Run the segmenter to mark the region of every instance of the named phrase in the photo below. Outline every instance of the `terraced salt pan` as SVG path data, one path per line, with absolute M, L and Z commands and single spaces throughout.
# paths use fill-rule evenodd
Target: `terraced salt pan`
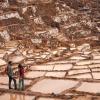
M 26 85 L 30 85 L 32 81 L 33 80 L 24 80 L 25 87 Z M 19 83 L 19 82 L 20 81 L 16 82 Z
M 71 57 L 70 58 L 70 59 L 81 60 L 87 59 L 85 57 L 79 56 L 73 56 Z
M 92 60 L 92 64 L 93 63 L 97 64 L 100 63 L 100 59 L 94 59 L 96 60 Z
M 91 51 L 84 51 L 84 55 L 87 55 L 91 53 Z
M 79 69 L 81 70 L 72 70 L 68 71 L 68 75 L 78 74 L 81 73 L 85 73 L 90 72 L 90 69 L 81 69 L 83 70 Z
M 35 96 L 28 96 L 16 94 L 2 94 L 4 95 L 0 95 L 0 99 L 3 100 L 34 100 Z
M 46 72 L 33 71 L 26 73 L 25 77 L 28 78 L 35 78 L 39 77 L 44 76 Z
M 100 67 L 100 64 L 92 64 L 88 66 L 91 68 Z
M 73 63 L 77 61 L 75 60 L 64 60 L 62 61 L 56 61 L 46 63 L 48 64 L 58 64 L 69 63 Z
M 47 4 L 52 2 L 52 0 L 40 0 L 42 3 Z
M 9 51 L 13 52 L 17 50 L 17 48 L 12 48 L 8 49 Z
M 0 54 L 0 58 L 4 58 L 2 57 L 6 54 Z
M 73 100 L 93 100 L 91 96 L 87 95 L 83 96 L 78 96 L 77 98 L 75 97 L 74 96 Z M 97 98 L 95 99 L 94 97 L 94 100 L 99 100 L 100 98 L 99 99 Z
M 6 65 L 6 62 L 2 59 L 0 59 L 0 66 Z
M 0 58 L 4 58 L 3 57 L 6 53 L 6 51 L 2 49 L 0 49 Z
M 29 58 L 33 57 L 33 54 L 28 54 L 24 55 L 25 57 Z
M 6 65 L 2 66 L 0 68 L 0 73 L 5 71 L 5 67 Z
M 34 64 L 35 63 L 34 59 L 33 61 L 26 61 L 23 63 L 27 65 L 30 64 Z
M 100 73 L 93 72 L 92 74 L 94 79 L 100 79 Z
M 76 65 L 85 65 L 92 64 L 92 61 L 90 60 L 82 60 L 84 61 L 80 61 L 76 62 Z
M 96 83 L 92 82 L 91 83 L 87 82 L 83 82 L 81 86 L 75 90 L 86 92 L 93 93 L 100 93 L 100 83 Z
M 95 55 L 94 54 L 93 59 L 100 59 L 100 55 Z
M 54 65 L 37 65 L 35 66 L 31 66 L 31 70 L 53 70 Z
M 43 59 L 47 57 L 47 56 L 48 55 L 44 54 L 39 56 L 41 56 L 42 59 L 43 57 Z
M 67 76 L 67 78 L 74 78 L 81 79 L 79 78 L 83 79 L 87 79 L 85 78 L 89 79 L 92 78 L 91 74 L 79 74 L 79 75 Z
M 92 71 L 94 72 L 98 72 L 99 73 L 100 72 L 100 68 L 93 68 Z
M 40 56 L 35 56 L 35 59 L 41 59 L 43 58 L 39 55 Z
M 88 68 L 88 66 L 86 65 L 75 65 L 74 64 L 73 69 L 81 69 Z
M 6 51 L 7 54 L 10 55 L 14 52 L 11 51 Z
M 8 84 L 8 77 L 2 76 L 0 76 L 0 83 Z
M 74 66 L 71 64 L 56 64 L 54 68 L 54 70 L 69 70 Z
M 64 77 L 66 73 L 67 72 L 46 72 L 48 73 L 44 76 L 48 76 L 57 77 Z
M 86 54 L 83 53 L 85 52 L 82 52 L 81 57 L 87 58 L 91 57 L 91 53 L 90 55 Z
M 24 57 L 22 56 L 14 56 L 9 59 L 14 63 L 18 63 L 22 61 L 23 59 L 24 61 Z
M 18 42 L 16 41 L 8 41 L 5 43 L 5 47 L 8 48 L 13 48 L 18 46 Z
M 3 49 L 0 49 L 0 54 L 5 54 L 7 52 Z
M 58 94 L 63 91 L 67 89 L 69 89 L 75 86 L 78 82 L 76 81 L 67 80 L 59 79 L 61 80 L 55 79 L 44 79 L 38 82 L 34 85 L 32 87 L 30 90 L 35 92 L 46 93 L 46 94 L 49 93 L 53 93 Z
M 45 98 L 41 97 L 36 100 L 63 100 L 65 99 L 61 99 L 51 98 Z
M 8 89 L 8 85 L 1 85 L 0 83 L 0 88 L 4 89 Z

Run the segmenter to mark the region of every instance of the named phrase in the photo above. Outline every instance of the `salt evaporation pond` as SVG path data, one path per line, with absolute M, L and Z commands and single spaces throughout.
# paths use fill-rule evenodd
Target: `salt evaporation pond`
M 58 94 L 63 91 L 67 89 L 69 89 L 75 86 L 78 82 L 77 81 L 67 80 L 59 79 L 61 80 L 55 79 L 44 79 L 40 81 L 33 85 L 31 89 L 30 90 L 34 92 L 47 93 L 45 94 L 49 93 L 53 93 Z
M 24 61 L 24 57 L 22 56 L 14 56 L 9 59 L 14 63 L 18 63 L 22 61 L 23 59 Z
M 75 55 L 77 56 L 73 56 L 69 58 L 71 59 L 74 60 L 72 59 L 79 60 L 83 60 L 87 58 L 80 56 Z
M 87 65 L 92 64 L 92 61 L 90 60 L 84 60 L 76 62 L 76 65 Z
M 67 72 L 46 72 L 48 73 L 44 76 L 48 76 L 57 77 L 64 77 L 66 73 Z
M 0 66 L 6 65 L 6 62 L 2 59 L 0 59 Z
M 81 69 L 88 68 L 88 66 L 86 65 L 75 65 L 74 64 L 73 69 Z
M 81 73 L 85 73 L 90 72 L 90 69 L 81 69 L 79 70 L 70 70 L 68 73 L 68 75 L 78 74 Z
M 31 70 L 52 70 L 54 66 L 55 65 L 38 65 L 34 66 L 31 66 Z
M 90 73 L 86 74 L 80 74 L 69 76 L 66 77 L 69 78 L 75 78 L 80 79 L 85 78 L 83 79 L 88 79 L 92 78 L 92 77 Z
M 0 96 L 0 100 L 34 100 L 35 96 L 28 96 L 17 94 L 3 94 L 1 95 Z
M 94 79 L 100 79 L 100 71 L 99 73 L 93 72 L 92 74 Z
M 33 71 L 26 73 L 25 77 L 28 78 L 35 78 L 40 77 L 45 75 L 45 72 Z
M 81 86 L 78 88 L 76 89 L 79 91 L 87 92 L 92 93 L 100 93 L 100 83 L 93 82 L 91 83 L 87 82 L 83 82 Z
M 54 70 L 69 70 L 74 66 L 71 64 L 56 64 L 54 68 Z

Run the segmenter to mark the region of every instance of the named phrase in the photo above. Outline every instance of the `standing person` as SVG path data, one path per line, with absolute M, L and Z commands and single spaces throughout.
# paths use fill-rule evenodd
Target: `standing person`
M 20 63 L 18 66 L 19 78 L 19 90 L 24 90 L 24 68 Z
M 14 75 L 12 67 L 12 63 L 13 62 L 9 61 L 7 67 L 7 71 L 6 69 L 7 73 L 7 74 L 9 78 L 9 89 L 12 89 L 11 86 L 12 79 L 14 81 L 14 85 L 15 91 L 17 89 L 16 80 L 14 79 Z

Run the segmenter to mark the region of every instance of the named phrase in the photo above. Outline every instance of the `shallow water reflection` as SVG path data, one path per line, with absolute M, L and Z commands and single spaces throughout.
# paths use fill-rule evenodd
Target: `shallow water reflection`
M 0 100 L 34 100 L 35 96 L 22 95 L 16 94 L 4 94 L 0 96 Z
M 17 100 L 17 94 L 10 94 L 10 100 Z
M 14 94 L 10 94 L 10 100 L 34 100 L 35 97 L 33 96 L 22 95 Z

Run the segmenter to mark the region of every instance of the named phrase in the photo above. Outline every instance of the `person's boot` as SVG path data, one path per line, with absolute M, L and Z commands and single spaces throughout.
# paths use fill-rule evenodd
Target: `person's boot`
M 17 90 L 17 85 L 15 85 L 15 90 Z
M 16 85 L 14 89 L 17 90 L 17 89 Z
M 15 90 L 17 90 L 17 86 L 15 81 Z
M 10 87 L 9 87 L 9 89 L 14 89 Z
M 9 89 L 14 89 L 10 87 L 12 86 L 11 85 L 9 83 Z

